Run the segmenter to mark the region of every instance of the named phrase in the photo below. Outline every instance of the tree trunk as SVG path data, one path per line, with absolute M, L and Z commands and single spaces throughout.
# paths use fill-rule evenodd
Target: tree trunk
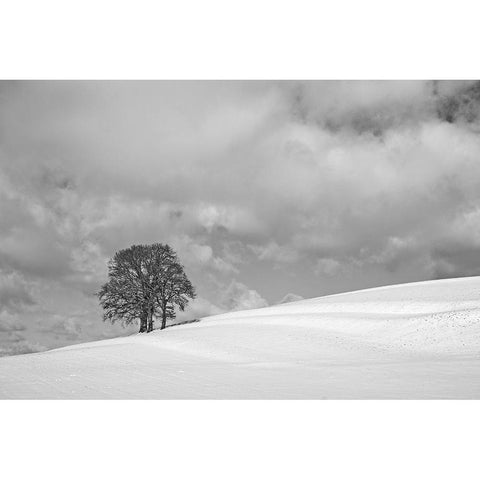
M 148 322 L 147 329 L 147 333 L 153 331 L 153 309 L 151 309 L 148 315 Z
M 167 317 L 166 306 L 164 306 L 164 308 L 162 310 L 162 320 L 161 329 L 164 329 L 166 326 L 166 321 Z
M 142 314 L 142 315 L 140 318 L 140 326 L 139 333 L 143 333 L 147 331 L 147 316 L 146 314 Z

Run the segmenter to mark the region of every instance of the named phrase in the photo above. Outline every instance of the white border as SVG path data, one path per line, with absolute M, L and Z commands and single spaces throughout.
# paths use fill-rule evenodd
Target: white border
M 340 479 L 461 479 L 478 479 L 477 433 L 480 427 L 477 402 L 467 401 L 162 401 L 25 401 L 21 402 L 5 401 L 0 404 L 1 433 L 0 440 L 2 478 L 11 479 L 37 478 L 82 480 L 86 478 L 197 479 Z
M 117 1 L 18 0 L 0 3 L 0 78 L 70 78 L 251 79 L 328 78 L 333 79 L 408 78 L 479 78 L 478 47 L 478 14 L 476 2 L 463 0 L 427 2 L 408 0 L 389 2 L 376 0 L 323 2 L 306 0 L 265 2 L 259 0 L 227 1 Z M 1 401 L 0 406 L 0 470 L 3 478 L 83 479 L 88 478 L 247 479 L 308 478 L 426 479 L 478 478 L 477 441 L 479 426 L 478 403 L 473 401 L 339 402 L 324 401 L 258 402 L 254 401 L 156 402 Z
M 389 79 L 478 78 L 478 2 L 470 0 L 445 1 L 405 0 L 401 1 L 367 0 L 338 0 L 329 2 L 318 0 L 241 0 L 177 0 L 173 2 L 158 0 L 41 0 L 0 0 L 0 78 L 59 78 L 82 79 L 88 78 L 235 79 L 340 79 Z

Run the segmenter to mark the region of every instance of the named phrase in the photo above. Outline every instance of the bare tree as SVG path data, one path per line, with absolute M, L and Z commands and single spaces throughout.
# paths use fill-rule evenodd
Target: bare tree
M 190 299 L 196 298 L 195 289 L 187 277 L 181 264 L 177 262 L 171 262 L 166 267 L 160 280 L 160 287 L 157 293 L 157 298 L 162 317 L 161 329 L 165 329 L 167 318 L 175 318 L 175 306 L 178 306 L 183 312 Z
M 140 325 L 140 332 L 149 332 L 153 330 L 153 324 L 156 317 L 162 317 L 161 329 L 165 328 L 167 318 L 175 318 L 175 305 L 183 311 L 189 300 L 195 298 L 195 290 L 185 274 L 183 267 L 179 262 L 176 254 L 170 246 L 157 243 L 152 245 L 134 245 L 117 253 L 109 263 L 109 280 L 101 289 L 98 294 L 101 306 L 104 310 L 103 319 L 113 322 L 120 321 L 127 325 L 139 319 Z

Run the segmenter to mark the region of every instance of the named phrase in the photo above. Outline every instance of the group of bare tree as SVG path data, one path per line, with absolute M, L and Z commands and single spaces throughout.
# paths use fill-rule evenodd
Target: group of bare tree
M 155 318 L 161 318 L 161 329 L 165 328 L 167 319 L 175 318 L 175 307 L 178 306 L 183 312 L 189 300 L 195 298 L 195 290 L 185 273 L 183 267 L 179 262 L 176 254 L 170 246 L 157 243 L 150 245 L 134 245 L 126 249 L 118 251 L 108 265 L 108 282 L 103 285 L 98 295 L 100 303 L 104 310 L 103 319 L 113 322 L 121 321 L 125 324 L 130 324 L 138 320 L 140 324 L 140 332 L 152 332 Z

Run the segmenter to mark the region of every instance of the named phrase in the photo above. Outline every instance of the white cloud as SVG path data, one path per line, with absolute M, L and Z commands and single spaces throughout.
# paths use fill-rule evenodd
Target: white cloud
M 328 277 L 333 276 L 337 274 L 341 271 L 341 263 L 335 259 L 327 258 L 324 258 L 317 260 L 314 271 L 318 275 L 324 274 Z
M 206 316 L 215 315 L 225 311 L 213 303 L 201 297 L 197 297 L 197 298 L 190 302 L 188 306 L 184 312 L 178 312 L 177 317 L 178 320 L 188 320 L 199 319 Z
M 303 300 L 303 297 L 299 295 L 292 293 L 288 293 L 277 303 L 280 304 L 281 304 L 293 302 Z
M 228 311 L 252 309 L 264 307 L 268 306 L 268 303 L 256 290 L 248 288 L 244 283 L 233 280 L 232 281 L 223 294 L 222 303 Z

